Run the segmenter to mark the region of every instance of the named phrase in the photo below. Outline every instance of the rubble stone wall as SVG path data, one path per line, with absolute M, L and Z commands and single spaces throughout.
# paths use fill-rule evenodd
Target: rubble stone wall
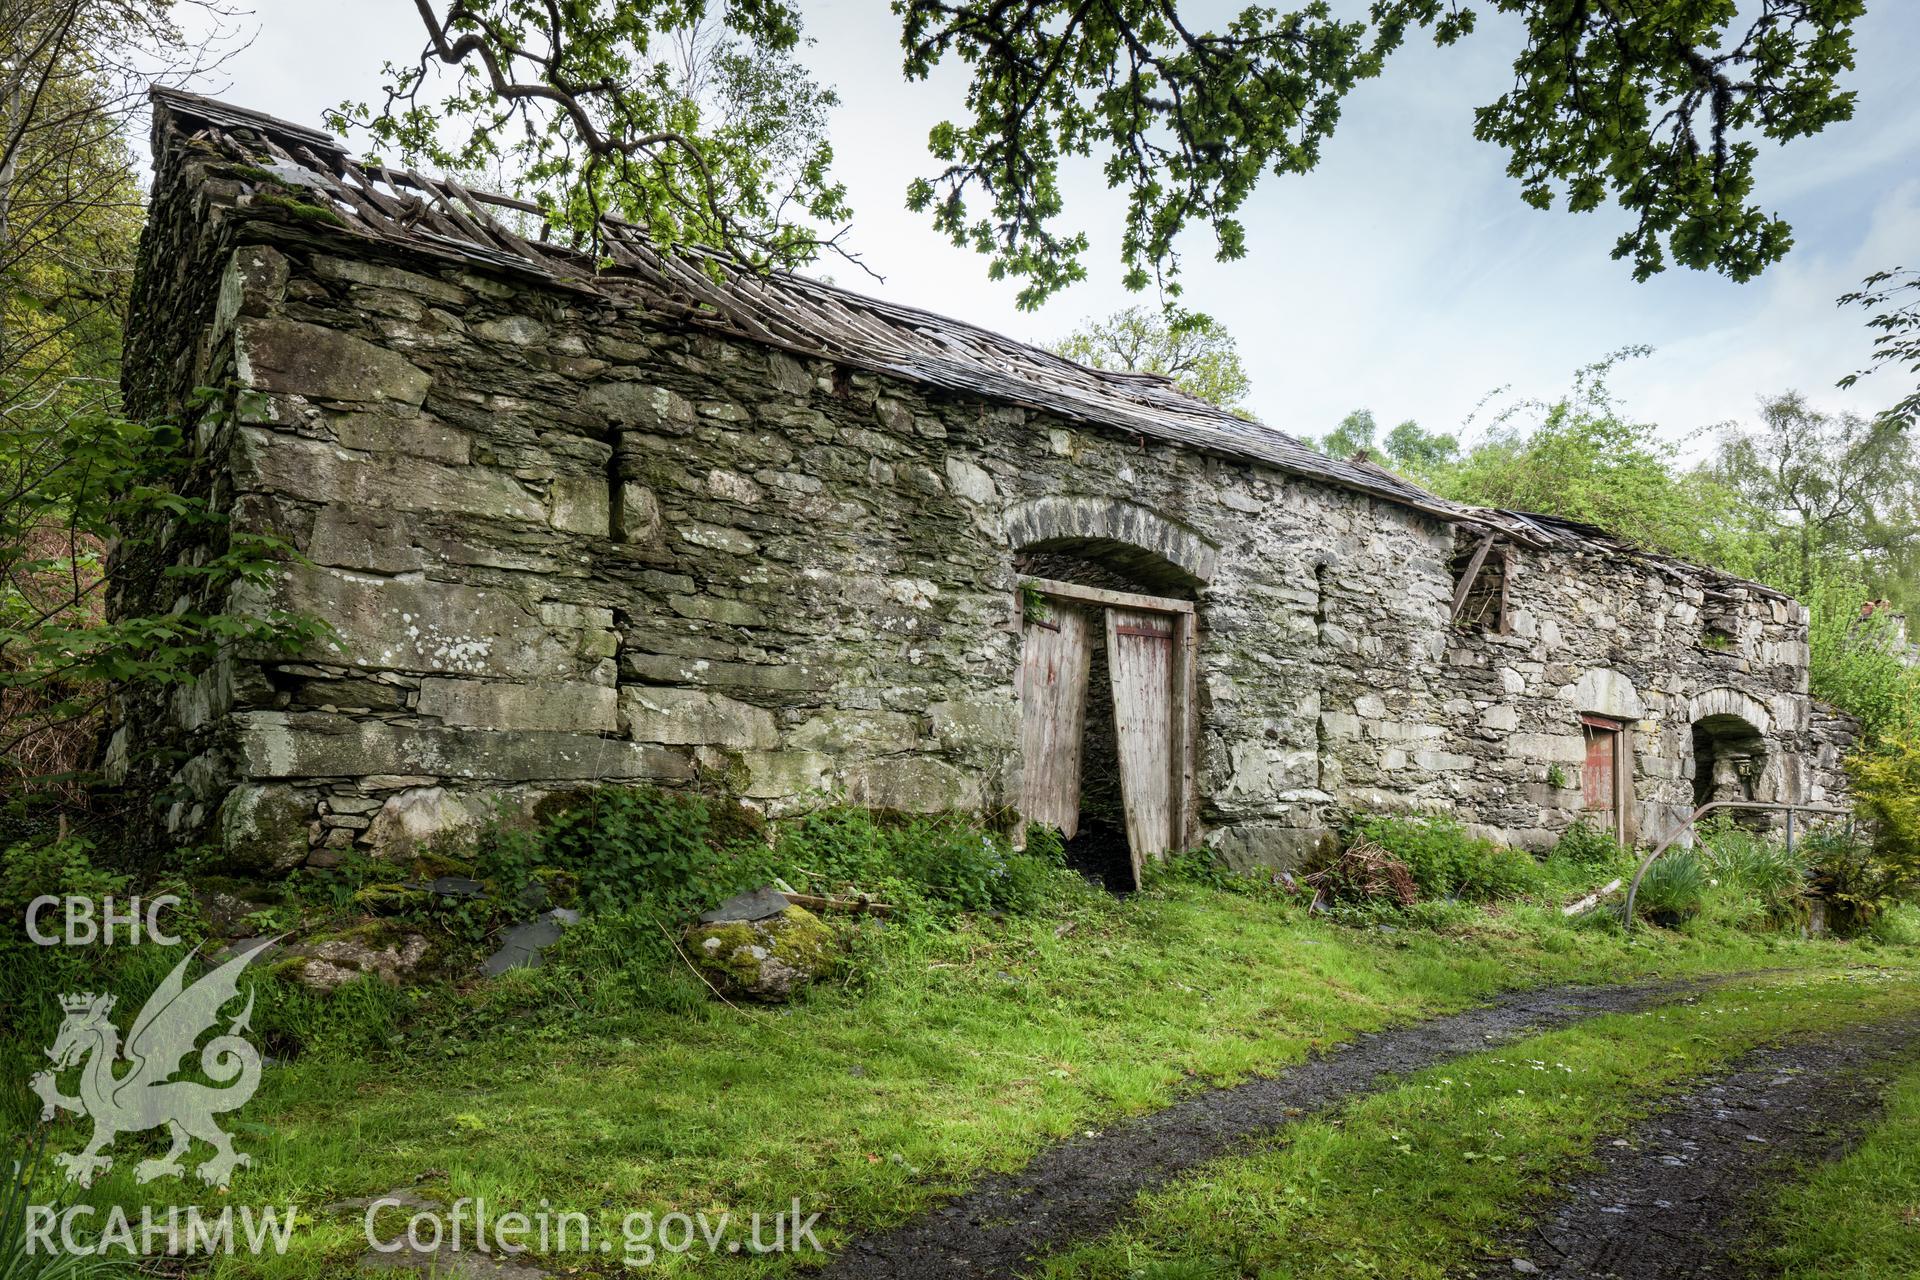
M 1817 700 L 1811 704 L 1811 721 L 1809 733 L 1807 803 L 1851 808 L 1850 781 L 1844 763 L 1861 741 L 1864 726 L 1857 718 Z
M 198 446 L 236 527 L 275 531 L 301 550 L 270 603 L 331 622 L 339 648 L 226 663 L 192 696 L 124 718 L 115 743 L 129 777 L 147 776 L 174 837 L 222 841 L 235 863 L 270 870 L 358 846 L 386 848 L 587 784 L 717 778 L 775 815 L 840 798 L 900 810 L 1002 811 L 1019 793 L 1016 554 L 1049 549 L 1124 565 L 1198 601 L 1201 824 L 1235 863 L 1296 861 L 1353 808 L 1445 809 L 1529 845 L 1547 842 L 1579 812 L 1579 790 L 1548 785 L 1555 765 L 1578 781 L 1582 711 L 1617 716 L 1632 724 L 1638 821 L 1646 827 L 1690 795 L 1691 717 L 1734 694 L 1765 717 L 1768 795 L 1800 795 L 1808 713 L 1804 613 L 1765 598 L 1715 600 L 1623 560 L 1532 552 L 1514 558 L 1510 635 L 1459 633 L 1449 625 L 1455 529 L 1414 510 L 1250 463 L 1135 438 L 664 322 L 599 294 L 432 255 L 367 245 L 312 218 L 222 204 L 217 163 L 178 158 L 162 167 L 141 301 L 151 327 L 173 304 L 155 261 L 204 263 L 218 290 L 141 348 L 146 366 L 174 369 L 146 402 L 157 413 L 188 384 L 227 386 L 227 419 Z
M 1714 798 L 1774 802 L 1811 801 L 1815 790 L 1807 768 L 1811 706 L 1807 691 L 1807 614 L 1801 605 L 1729 583 L 1714 593 L 1672 579 L 1644 565 L 1609 557 L 1528 550 L 1511 560 L 1508 632 L 1456 632 L 1447 655 L 1454 764 L 1469 775 L 1462 804 L 1484 826 L 1516 843 L 1542 848 L 1586 810 L 1581 774 L 1588 750 L 1581 715 L 1604 717 L 1621 724 L 1632 769 L 1627 832 L 1636 840 L 1656 842 L 1686 820 L 1695 805 L 1695 726 L 1743 737 L 1740 726 L 1749 726 L 1760 744 L 1750 775 Z

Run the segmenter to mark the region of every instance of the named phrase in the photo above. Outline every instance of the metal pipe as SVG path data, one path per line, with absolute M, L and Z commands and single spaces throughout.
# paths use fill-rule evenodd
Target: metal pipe
M 1722 809 L 1738 809 L 1788 813 L 1789 852 L 1792 843 L 1794 815 L 1804 813 L 1852 817 L 1852 810 L 1837 807 L 1746 801 L 1723 801 L 1711 801 L 1696 808 L 1686 822 L 1668 836 L 1641 861 L 1632 879 L 1623 908 L 1623 926 L 1630 931 L 1634 925 L 1633 905 L 1643 877 L 1652 864 L 1683 836 L 1690 832 L 1701 817 L 1712 811 Z

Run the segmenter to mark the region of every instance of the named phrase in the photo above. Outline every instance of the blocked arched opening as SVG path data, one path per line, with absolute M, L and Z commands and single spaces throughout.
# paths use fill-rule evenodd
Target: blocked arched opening
M 1189 530 L 1133 504 L 1105 500 L 1053 498 L 1025 504 L 1009 513 L 1014 566 L 1022 586 L 1023 648 L 1021 678 L 1024 813 L 1066 832 L 1070 862 L 1115 889 L 1134 886 L 1142 861 L 1194 841 L 1192 787 L 1195 719 L 1193 666 L 1198 634 L 1196 598 L 1214 570 L 1217 550 Z

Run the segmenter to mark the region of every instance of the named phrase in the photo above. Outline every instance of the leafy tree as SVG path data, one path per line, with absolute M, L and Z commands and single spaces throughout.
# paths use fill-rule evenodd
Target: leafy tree
M 1084 275 L 1085 234 L 1061 229 L 1060 163 L 1069 156 L 1101 154 L 1108 183 L 1129 193 L 1122 251 L 1129 286 L 1172 285 L 1177 237 L 1192 222 L 1211 226 L 1222 260 L 1246 252 L 1238 211 L 1263 174 L 1305 173 L 1315 167 L 1353 86 L 1378 74 L 1412 29 L 1425 29 L 1443 47 L 1474 34 L 1481 10 L 1519 19 L 1513 88 L 1475 113 L 1475 136 L 1504 147 L 1529 205 L 1590 211 L 1611 197 L 1633 220 L 1614 248 L 1642 280 L 1673 261 L 1747 280 L 1788 251 L 1791 229 L 1753 201 L 1756 143 L 1809 135 L 1851 115 L 1854 97 L 1837 80 L 1852 64 L 1852 23 L 1864 10 L 1863 0 L 1762 0 L 1751 6 L 1685 0 L 1574 4 L 1553 0 L 1376 0 L 1362 16 L 1339 18 L 1324 0 L 1285 9 L 1246 7 L 1224 18 L 1172 0 L 898 0 L 910 77 L 923 78 L 950 56 L 969 66 L 968 118 L 936 127 L 929 142 L 942 170 L 913 184 L 908 200 L 954 240 L 992 255 L 992 272 L 1026 279 L 1021 302 L 1030 306 Z
M 1416 475 L 1424 474 L 1452 460 L 1458 453 L 1459 443 L 1453 434 L 1429 432 L 1412 420 L 1405 420 L 1387 434 L 1384 444 L 1386 454 L 1397 466 Z
M 937 125 L 928 141 L 939 170 L 910 184 L 907 202 L 955 242 L 991 256 L 990 275 L 1024 280 L 1019 302 L 1030 308 L 1084 275 L 1085 233 L 1065 228 L 1059 167 L 1068 157 L 1100 155 L 1108 184 L 1128 193 L 1121 247 L 1128 287 L 1178 290 L 1176 240 L 1191 223 L 1211 227 L 1221 259 L 1240 258 L 1247 247 L 1238 212 L 1262 177 L 1312 171 L 1350 93 L 1419 30 L 1445 47 L 1475 34 L 1482 11 L 1519 20 L 1513 87 L 1475 112 L 1475 136 L 1503 147 L 1527 203 L 1587 212 L 1612 199 L 1632 220 L 1614 248 L 1642 280 L 1673 261 L 1747 280 L 1789 250 L 1791 229 L 1753 198 L 1758 145 L 1809 135 L 1851 115 L 1854 95 L 1839 88 L 1864 0 L 1646 0 L 1633 4 L 1528 0 L 1375 0 L 1358 16 L 1338 17 L 1328 0 L 1218 14 L 1173 0 L 896 0 L 908 79 L 925 79 L 950 58 L 967 66 L 966 117 Z M 592 214 L 609 205 L 635 215 L 662 243 L 721 243 L 770 261 L 803 260 L 823 245 L 801 222 L 844 217 L 839 190 L 825 179 L 825 142 L 799 148 L 808 157 L 782 199 L 763 196 L 768 178 L 746 165 L 723 183 L 737 145 L 710 128 L 653 49 L 660 38 L 706 16 L 705 0 L 414 0 L 428 37 L 417 64 L 390 69 L 384 106 L 342 110 L 401 148 L 470 166 L 509 147 L 555 219 L 590 235 Z M 797 11 L 783 0 L 733 0 L 721 20 L 744 44 L 785 58 L 801 41 Z M 474 131 L 469 144 L 443 148 L 437 140 L 442 108 L 422 97 L 431 65 L 456 67 L 458 82 L 444 111 Z M 798 95 L 814 92 L 796 64 L 782 64 Z
M 1356 409 L 1348 414 L 1325 438 L 1317 442 L 1309 438 L 1305 441 L 1330 457 L 1346 459 L 1362 451 L 1372 451 L 1376 446 L 1378 427 L 1374 414 L 1369 409 Z
M 1876 332 L 1873 359 L 1868 369 L 1841 378 L 1839 386 L 1851 387 L 1867 373 L 1891 366 L 1903 369 L 1917 383 L 1884 416 L 1908 427 L 1920 421 L 1920 270 L 1897 269 L 1875 273 L 1864 280 L 1861 289 L 1841 296 L 1840 305 L 1859 305 L 1869 312 L 1868 326 Z
M 1607 377 L 1619 361 L 1647 354 L 1650 348 L 1629 346 L 1577 371 L 1572 390 L 1550 404 L 1526 399 L 1501 408 L 1485 438 L 1456 461 L 1436 469 L 1427 482 L 1442 495 L 1462 502 L 1556 515 L 1596 525 L 1637 544 L 1706 563 L 1724 564 L 1732 557 L 1726 539 L 1733 497 L 1709 477 L 1681 471 L 1677 447 L 1660 438 L 1655 425 L 1631 420 L 1608 388 Z
M 1064 357 L 1100 369 L 1164 375 L 1189 394 L 1243 415 L 1241 403 L 1250 389 L 1250 381 L 1238 353 L 1236 341 L 1224 326 L 1207 316 L 1178 310 L 1161 315 L 1137 306 L 1117 312 L 1103 320 L 1090 320 L 1050 350 Z
M 1920 735 L 1920 667 L 1916 667 L 1897 618 L 1872 597 L 1859 581 L 1843 571 L 1825 569 L 1800 600 L 1810 609 L 1809 662 L 1812 695 L 1860 719 L 1867 743 L 1896 732 Z
M 1348 458 L 1362 452 L 1378 455 L 1397 469 L 1416 478 L 1453 459 L 1459 448 L 1457 437 L 1450 434 L 1429 432 L 1411 418 L 1390 429 L 1383 441 L 1378 441 L 1378 426 L 1372 411 L 1358 408 L 1347 415 L 1335 429 L 1317 443 L 1309 437 L 1305 442 L 1331 457 Z
M 1805 598 L 1823 576 L 1823 566 L 1856 574 L 1875 587 L 1898 588 L 1920 548 L 1920 461 L 1908 432 L 1892 417 L 1870 421 L 1853 414 L 1826 414 L 1812 408 L 1799 393 L 1787 392 L 1763 402 L 1758 433 L 1731 431 L 1721 440 L 1710 474 L 1745 504 L 1767 550 L 1759 572 L 1777 585 Z
M 721 248 L 743 260 L 780 267 L 799 266 L 838 246 L 843 232 L 823 229 L 848 218 L 844 187 L 831 179 L 826 123 L 838 96 L 816 82 L 794 56 L 803 43 L 798 11 L 778 0 L 733 0 L 711 19 L 705 0 L 576 0 L 554 4 L 512 0 L 415 0 L 428 38 L 415 62 L 386 67 L 385 98 L 379 107 L 345 102 L 327 117 L 333 128 L 365 127 L 378 143 L 439 166 L 468 171 L 507 165 L 520 192 L 540 205 L 548 221 L 594 244 L 601 215 L 612 214 L 639 225 L 661 246 L 697 245 Z M 440 100 L 433 71 L 453 68 L 453 88 Z

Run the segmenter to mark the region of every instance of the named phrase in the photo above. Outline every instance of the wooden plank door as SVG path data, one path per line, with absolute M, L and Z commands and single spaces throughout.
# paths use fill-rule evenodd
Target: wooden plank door
M 1114 710 L 1120 777 L 1134 881 L 1138 885 L 1143 857 L 1166 852 L 1174 843 L 1177 797 L 1175 779 L 1178 752 L 1174 693 L 1176 620 L 1163 613 L 1114 608 L 1106 612 L 1108 655 Z
M 1586 753 L 1582 776 L 1584 808 L 1605 829 L 1619 831 L 1619 792 L 1617 772 L 1619 729 L 1617 725 L 1591 716 L 1582 718 L 1586 742 Z
M 1078 828 L 1085 714 L 1091 658 L 1091 620 L 1087 612 L 1049 600 L 1049 617 L 1025 619 L 1019 686 L 1023 772 L 1021 813 L 1027 820 L 1054 826 L 1071 840 Z

